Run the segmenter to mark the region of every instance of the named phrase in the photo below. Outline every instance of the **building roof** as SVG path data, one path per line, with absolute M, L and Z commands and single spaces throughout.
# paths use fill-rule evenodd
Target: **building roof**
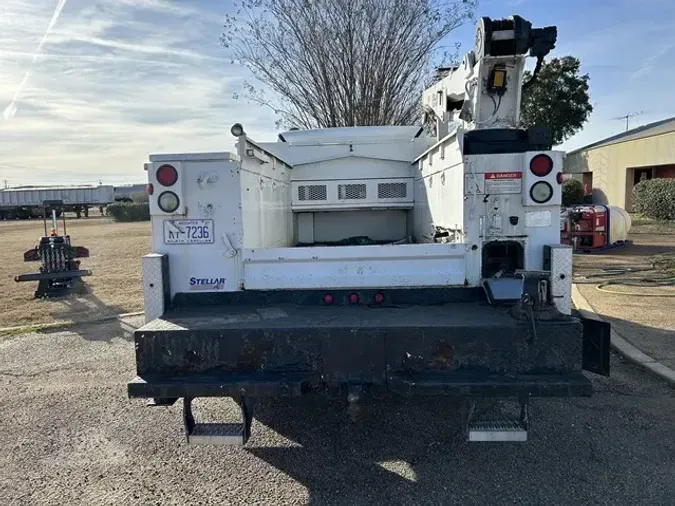
M 662 120 L 638 127 L 590 144 L 566 153 L 569 155 L 588 150 L 623 142 L 647 138 L 673 131 L 675 131 L 675 116 Z

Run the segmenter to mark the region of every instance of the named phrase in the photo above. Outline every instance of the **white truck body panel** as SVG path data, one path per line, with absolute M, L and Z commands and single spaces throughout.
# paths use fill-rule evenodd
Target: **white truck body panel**
M 289 289 L 386 288 L 457 286 L 463 285 L 465 279 L 464 266 L 465 245 L 447 244 L 412 244 L 406 245 L 323 247 L 245 250 L 243 254 L 244 282 L 246 289 L 271 290 L 280 288 Z
M 241 193 L 239 189 L 239 166 L 234 155 L 225 152 L 218 158 L 208 155 L 201 158 L 193 156 L 191 160 L 179 161 L 170 160 L 178 172 L 178 182 L 170 189 L 179 195 L 183 214 L 168 214 L 161 211 L 157 204 L 157 197 L 163 190 L 155 176 L 155 169 L 169 160 L 152 158 L 149 178 L 155 189 L 150 205 L 152 230 L 153 253 L 167 254 L 170 264 L 169 274 L 171 293 L 198 291 L 234 291 L 240 289 L 240 267 L 236 254 L 243 246 L 243 230 L 241 204 Z M 197 244 L 165 244 L 164 220 L 207 219 L 213 220 L 214 242 Z
M 482 278 L 482 257 L 484 246 L 505 240 L 522 245 L 524 270 L 542 270 L 544 245 L 559 244 L 558 220 L 560 189 L 555 176 L 562 166 L 562 152 L 546 152 L 554 162 L 554 171 L 545 178 L 556 190 L 548 205 L 539 205 L 523 197 L 532 181 L 528 173 L 529 159 L 542 152 L 462 156 L 460 149 L 463 132 L 459 130 L 430 147 L 427 142 L 408 143 L 417 149 L 408 162 L 386 159 L 392 145 L 389 139 L 367 142 L 368 158 L 343 153 L 343 149 L 358 151 L 360 144 L 296 145 L 280 142 L 281 150 L 266 149 L 268 144 L 253 143 L 243 136 L 239 139 L 238 154 L 224 153 L 152 155 L 148 177 L 156 188 L 151 203 L 154 253 L 165 254 L 169 257 L 171 293 L 264 290 L 454 286 L 480 286 Z M 168 220 L 213 220 L 213 241 L 195 244 L 166 244 L 163 221 Z M 172 214 L 163 213 L 157 205 L 157 197 L 164 190 L 155 178 L 156 169 L 167 162 L 176 168 L 179 180 L 170 189 L 180 197 L 180 207 Z M 405 183 L 406 195 L 386 205 L 377 205 L 378 184 L 393 181 Z M 359 204 L 341 204 L 339 185 L 361 185 L 367 191 Z M 328 246 L 322 243 L 337 242 L 356 235 L 403 244 Z M 302 200 L 299 192 L 302 185 L 322 185 L 326 198 L 319 201 Z M 300 163 L 294 167 L 276 154 L 284 150 Z M 331 156 L 318 159 L 316 150 L 329 147 Z M 435 236 L 439 229 L 448 232 L 440 243 Z M 308 162 L 305 150 L 314 150 Z M 409 236 L 414 244 L 404 244 Z

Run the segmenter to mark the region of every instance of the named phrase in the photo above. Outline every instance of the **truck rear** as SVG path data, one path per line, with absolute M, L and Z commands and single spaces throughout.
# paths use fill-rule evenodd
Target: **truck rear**
M 290 397 L 316 392 L 341 392 L 354 404 L 371 391 L 387 391 L 402 395 L 453 395 L 472 401 L 484 397 L 509 398 L 523 406 L 522 417 L 497 426 L 466 420 L 471 438 L 524 438 L 527 430 L 526 406 L 531 397 L 591 395 L 591 384 L 582 372 L 583 360 L 597 371 L 606 371 L 606 346 L 585 346 L 582 321 L 570 314 L 571 248 L 559 245 L 559 222 L 561 152 L 531 150 L 497 154 L 463 154 L 452 139 L 422 151 L 415 161 L 414 152 L 423 148 L 409 127 L 380 127 L 349 131 L 287 133 L 288 144 L 260 145 L 240 134 L 237 153 L 227 153 L 151 156 L 148 166 L 154 252 L 143 259 L 146 325 L 135 332 L 138 377 L 128 383 L 129 396 L 150 398 L 163 405 L 183 399 L 189 440 L 245 443 L 249 434 L 253 401 L 263 396 Z M 242 405 L 244 424 L 195 425 L 191 409 L 192 398 L 213 396 L 232 397 Z M 311 137 L 331 134 L 331 143 L 317 144 Z
M 452 74 L 428 91 L 438 109 L 436 134 L 428 137 L 420 127 L 361 127 L 285 132 L 274 143 L 258 143 L 249 138 L 239 123 L 231 129 L 237 140 L 235 153 L 151 155 L 148 165 L 153 252 L 142 259 L 146 324 L 135 332 L 137 375 L 127 386 L 130 397 L 153 399 L 155 405 L 170 405 L 183 398 L 183 415 L 188 441 L 243 444 L 249 439 L 256 398 L 295 397 L 316 393 L 342 394 L 354 414 L 364 395 L 453 396 L 467 401 L 465 424 L 469 441 L 525 440 L 527 435 L 531 397 L 591 396 L 592 388 L 582 369 L 609 374 L 609 327 L 571 314 L 572 250 L 560 244 L 561 155 L 537 134 L 502 124 L 505 119 L 482 105 L 479 97 L 493 92 L 506 113 L 517 114 L 521 86 L 495 87 L 496 82 L 518 84 L 523 64 L 513 70 L 513 52 L 502 46 L 507 37 L 530 37 L 519 51 L 537 46 L 517 18 L 510 24 L 481 25 L 499 43 L 464 61 L 465 76 Z M 231 397 L 241 406 L 242 423 L 196 424 L 191 401 L 199 397 Z M 477 420 L 473 406 L 486 398 L 499 398 L 518 407 L 516 416 Z M 486 86 L 485 93 L 472 92 L 473 86 Z

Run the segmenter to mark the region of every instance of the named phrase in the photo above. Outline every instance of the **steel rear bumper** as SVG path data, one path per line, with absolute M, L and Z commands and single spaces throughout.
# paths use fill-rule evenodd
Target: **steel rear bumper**
M 371 386 L 403 395 L 440 395 L 481 397 L 520 396 L 589 396 L 592 392 L 590 381 L 582 373 L 582 323 L 576 318 L 537 322 L 536 333 L 529 323 L 514 320 L 504 310 L 474 303 L 440 304 L 442 305 L 381 308 L 353 307 L 327 308 L 300 306 L 268 308 L 243 307 L 176 312 L 154 321 L 135 332 L 137 375 L 128 385 L 129 397 L 179 398 L 184 397 L 227 396 L 279 397 L 296 396 L 321 389 L 353 385 Z
M 567 374 L 520 375 L 512 376 L 476 373 L 430 373 L 410 375 L 392 375 L 382 386 L 392 393 L 408 396 L 503 397 L 557 397 L 592 396 L 591 382 L 580 371 Z M 297 397 L 314 391 L 321 379 L 312 374 L 241 374 L 231 373 L 218 376 L 208 375 L 199 375 L 168 377 L 135 378 L 128 383 L 128 393 L 130 398 L 232 397 Z

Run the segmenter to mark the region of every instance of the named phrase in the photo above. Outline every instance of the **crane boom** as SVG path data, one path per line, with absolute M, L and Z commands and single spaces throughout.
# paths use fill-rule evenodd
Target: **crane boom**
M 442 70 L 447 74 L 423 92 L 422 103 L 426 121 L 435 121 L 436 134 L 439 139 L 450 133 L 453 128 L 461 127 L 465 130 L 489 128 L 518 128 L 524 66 L 527 55 L 538 58 L 534 79 L 545 56 L 555 47 L 557 28 L 553 26 L 536 29 L 529 22 L 519 16 L 513 16 L 507 19 L 495 20 L 485 17 L 478 22 L 475 48 L 464 56 L 459 66 Z

